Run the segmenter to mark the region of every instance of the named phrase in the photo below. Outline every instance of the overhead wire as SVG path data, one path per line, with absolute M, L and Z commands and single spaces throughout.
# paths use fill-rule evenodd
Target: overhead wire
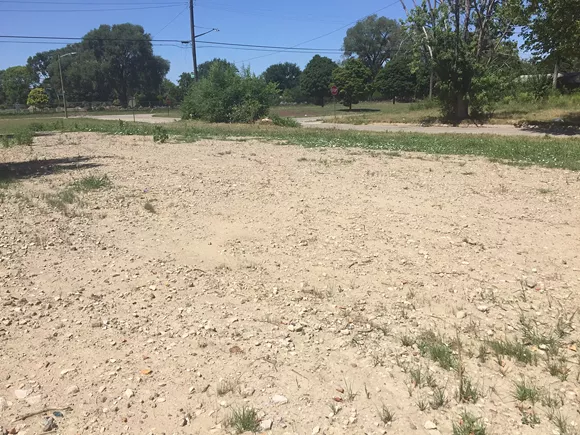
M 305 44 L 318 40 L 335 33 L 340 31 L 357 23 L 367 18 L 395 5 L 400 3 L 400 0 L 397 0 L 377 10 L 372 13 L 365 16 L 332 31 L 319 36 L 297 44 L 291 47 L 293 48 L 297 48 Z M 280 51 L 268 54 L 255 57 L 241 61 L 235 62 L 237 64 L 243 63 L 262 58 L 271 56 L 275 54 L 283 52 L 288 50 L 280 50 Z
M 154 34 L 152 38 L 153 38 L 158 35 L 162 32 L 169 26 L 174 22 L 188 9 L 188 5 L 186 5 L 184 9 L 180 12 L 166 25 L 160 30 Z
M 91 12 L 99 12 L 122 11 L 147 10 L 154 9 L 165 9 L 178 7 L 183 5 L 184 3 L 169 5 L 147 6 L 127 8 L 111 8 L 89 9 L 17 9 L 0 9 L 0 12 L 11 13 L 68 13 Z

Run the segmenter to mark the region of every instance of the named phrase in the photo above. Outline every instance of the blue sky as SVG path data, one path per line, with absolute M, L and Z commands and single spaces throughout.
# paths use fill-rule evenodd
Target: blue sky
M 396 19 L 405 17 L 403 9 L 398 0 L 297 0 L 284 2 L 277 0 L 196 0 L 195 5 L 197 33 L 201 33 L 212 27 L 219 30 L 199 39 L 220 42 L 282 46 L 293 46 L 329 33 L 334 32 L 300 47 L 340 49 L 349 24 L 382 8 L 379 14 Z M 189 39 L 189 16 L 186 2 L 169 8 L 159 8 L 160 0 L 29 0 L 29 2 L 0 0 L 0 35 L 16 35 L 80 37 L 101 24 L 116 24 L 128 22 L 142 25 L 155 39 Z M 287 52 L 272 54 L 265 52 L 245 51 L 205 46 L 199 41 L 198 62 L 220 57 L 239 64 L 249 65 L 254 72 L 260 73 L 273 63 L 291 61 L 303 68 L 313 55 Z M 60 44 L 31 43 L 27 44 L 1 42 L 0 47 L 0 69 L 25 64 L 28 57 L 38 52 L 64 46 Z M 192 70 L 191 48 L 171 46 L 155 46 L 155 53 L 171 61 L 171 68 L 168 78 L 175 81 L 182 72 Z M 144 7 L 149 5 L 150 9 L 130 10 L 119 10 Z M 96 11 L 105 8 L 118 10 L 112 11 Z M 178 3 L 183 0 L 166 0 L 171 3 Z M 412 0 L 405 0 L 408 6 L 412 5 Z M 340 55 L 328 55 L 338 60 Z M 57 12 L 63 10 L 74 10 L 74 12 Z

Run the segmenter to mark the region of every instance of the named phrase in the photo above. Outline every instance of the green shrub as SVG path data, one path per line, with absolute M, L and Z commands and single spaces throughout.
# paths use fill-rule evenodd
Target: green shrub
M 248 70 L 244 70 L 240 75 L 234 67 L 222 67 L 213 64 L 210 69 L 208 77 L 203 79 L 191 86 L 182 104 L 182 119 L 198 119 L 213 122 L 240 122 L 249 123 L 266 116 L 269 109 L 278 98 L 278 92 L 275 84 L 269 84 L 263 79 L 251 74 Z
M 168 130 L 161 126 L 157 125 L 155 126 L 154 127 L 153 138 L 154 142 L 156 142 L 165 143 L 169 138 Z
M 286 117 L 282 117 L 276 114 L 271 114 L 270 117 L 274 125 L 285 127 L 289 127 L 296 128 L 301 127 L 301 124 L 297 121 L 291 118 Z
M 20 145 L 32 145 L 33 143 L 34 133 L 29 129 L 20 129 L 14 133 L 14 137 L 13 140 L 15 144 Z

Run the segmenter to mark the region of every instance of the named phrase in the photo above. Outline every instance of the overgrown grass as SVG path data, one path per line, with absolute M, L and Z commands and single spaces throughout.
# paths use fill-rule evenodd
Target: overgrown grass
M 259 420 L 257 411 L 252 408 L 244 407 L 233 410 L 231 415 L 225 422 L 227 426 L 231 427 L 238 433 L 242 433 L 248 431 L 252 432 L 256 432 L 259 430 L 259 426 L 260 420 Z
M 475 155 L 489 158 L 495 161 L 514 164 L 534 164 L 546 167 L 560 168 L 580 171 L 580 146 L 575 139 L 523 137 L 486 136 L 449 134 L 435 135 L 408 133 L 388 133 L 332 130 L 300 129 L 263 125 L 211 124 L 190 121 L 169 124 L 166 131 L 185 141 L 195 141 L 203 139 L 233 140 L 250 137 L 313 148 L 344 148 L 353 147 L 371 150 L 422 152 L 433 154 L 454 155 Z M 153 135 L 156 127 L 151 124 L 110 122 L 97 120 L 78 120 L 71 119 L 42 124 L 37 123 L 33 126 L 35 131 L 89 131 L 122 135 Z M 0 120 L 0 134 L 11 128 L 4 120 Z
M 75 191 L 84 192 L 101 189 L 107 188 L 111 187 L 112 184 L 110 180 L 107 175 L 98 176 L 92 175 L 81 178 L 70 185 L 70 188 Z
M 490 349 L 497 355 L 508 356 L 513 358 L 525 364 L 537 364 L 537 356 L 527 347 L 521 343 L 505 339 L 503 340 L 488 341 L 487 344 Z
M 417 343 L 422 355 L 428 357 L 439 364 L 443 369 L 448 370 L 457 367 L 457 360 L 452 351 L 449 345 L 445 343 L 441 337 L 432 331 L 425 331 L 417 338 Z
M 301 127 L 300 123 L 295 120 L 291 118 L 286 117 L 282 117 L 276 114 L 272 114 L 270 117 L 274 125 L 282 127 L 286 127 L 297 128 Z
M 461 414 L 459 422 L 453 424 L 453 435 L 486 435 L 486 429 L 485 425 L 481 421 L 481 419 L 474 416 L 466 411 Z

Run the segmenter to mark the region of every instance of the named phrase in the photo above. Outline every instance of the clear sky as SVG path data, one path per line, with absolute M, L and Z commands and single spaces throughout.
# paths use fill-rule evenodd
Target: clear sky
M 320 38 L 299 46 L 305 48 L 340 49 L 347 29 L 356 20 L 380 10 L 377 14 L 395 19 L 404 18 L 404 12 L 399 0 L 295 0 L 291 1 L 271 0 L 196 0 L 195 7 L 197 34 L 216 27 L 220 30 L 198 39 L 219 42 L 281 46 L 294 46 L 315 38 Z M 185 0 L 0 0 L 0 35 L 14 35 L 80 37 L 101 24 L 118 24 L 128 22 L 141 25 L 156 39 L 189 40 L 189 11 Z M 303 68 L 314 54 L 281 52 L 272 54 L 267 52 L 235 50 L 212 46 L 198 42 L 198 63 L 218 57 L 243 65 L 249 65 L 254 73 L 260 73 L 272 64 L 285 61 L 294 62 Z M 62 43 L 40 43 L 32 41 L 26 44 L 0 42 L 0 69 L 25 64 L 28 57 L 38 52 L 63 47 Z M 187 47 L 155 45 L 154 51 L 171 62 L 171 68 L 168 78 L 175 81 L 183 71 L 192 72 L 191 48 Z M 326 55 L 337 60 L 341 58 L 338 53 Z M 412 0 L 404 0 L 409 7 Z

